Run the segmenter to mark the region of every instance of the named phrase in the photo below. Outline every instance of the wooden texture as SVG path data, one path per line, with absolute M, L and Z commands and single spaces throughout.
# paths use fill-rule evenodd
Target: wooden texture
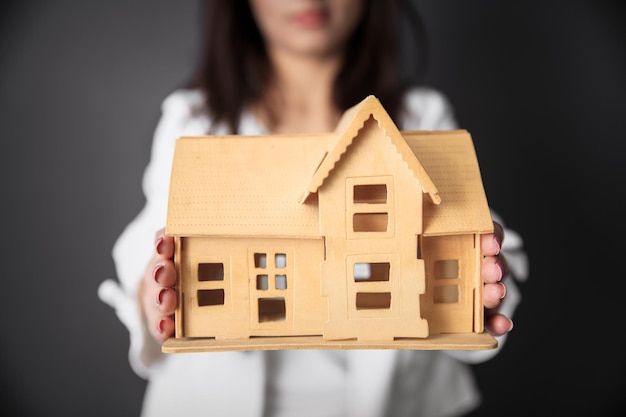
M 163 344 L 163 352 L 185 352 L 184 344 L 199 350 L 292 349 L 310 348 L 331 349 L 379 348 L 392 349 L 493 349 L 493 339 L 484 333 L 483 284 L 480 276 L 481 262 L 480 236 L 494 230 L 471 137 L 466 130 L 400 132 L 378 100 L 371 95 L 345 113 L 334 133 L 309 135 L 219 136 L 181 137 L 176 144 L 171 177 L 166 232 L 176 238 L 177 250 L 175 260 L 178 276 L 175 338 Z
M 495 349 L 498 345 L 497 339 L 487 333 L 473 333 L 471 334 L 446 334 L 434 335 L 425 339 L 400 339 L 388 342 L 361 342 L 354 340 L 341 340 L 331 341 L 325 340 L 318 336 L 280 337 L 260 337 L 247 340 L 218 340 L 206 338 L 185 339 L 171 338 L 163 343 L 162 350 L 166 353 L 187 353 L 233 351 L 276 350 L 299 349 L 325 349 L 334 350 L 367 349 L 420 350 L 486 350 Z

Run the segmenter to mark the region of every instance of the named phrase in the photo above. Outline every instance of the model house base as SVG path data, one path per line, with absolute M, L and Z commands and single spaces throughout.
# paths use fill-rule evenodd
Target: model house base
M 498 345 L 497 339 L 487 333 L 473 333 L 471 334 L 442 334 L 434 335 L 422 339 L 414 338 L 397 339 L 390 342 L 381 342 L 349 340 L 325 340 L 320 336 L 268 337 L 260 337 L 238 340 L 218 340 L 210 338 L 170 338 L 163 343 L 162 348 L 163 353 L 187 353 L 233 351 L 274 350 L 301 349 L 324 349 L 329 350 L 368 349 L 423 350 L 484 350 L 495 349 Z

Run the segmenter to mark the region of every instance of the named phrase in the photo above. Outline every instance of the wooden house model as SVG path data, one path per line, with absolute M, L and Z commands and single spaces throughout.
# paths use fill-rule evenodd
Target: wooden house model
M 225 136 L 182 137 L 177 140 L 172 170 L 166 232 L 175 237 L 178 299 L 175 336 L 162 344 L 164 352 L 301 348 L 490 349 L 498 344 L 484 329 L 480 236 L 494 230 L 471 137 L 467 131 L 399 131 L 376 97 L 370 96 L 344 114 L 334 133 L 305 135 Z

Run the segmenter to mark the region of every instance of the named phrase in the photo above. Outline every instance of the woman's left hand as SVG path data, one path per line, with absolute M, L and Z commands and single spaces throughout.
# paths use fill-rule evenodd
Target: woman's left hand
M 494 221 L 494 233 L 482 235 L 481 245 L 484 256 L 481 273 L 484 283 L 485 328 L 491 334 L 495 336 L 500 336 L 505 334 L 512 330 L 513 326 L 512 320 L 508 317 L 498 312 L 498 308 L 506 295 L 506 287 L 502 280 L 507 274 L 507 267 L 506 260 L 501 252 L 502 243 L 504 239 L 504 231 L 502 226 L 498 223 Z

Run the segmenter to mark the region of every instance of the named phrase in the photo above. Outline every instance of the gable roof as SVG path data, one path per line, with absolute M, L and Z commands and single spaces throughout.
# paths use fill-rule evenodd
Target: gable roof
M 316 205 L 299 203 L 299 198 L 319 160 L 335 136 L 331 133 L 322 135 L 222 136 L 190 137 L 179 138 L 176 144 L 171 179 L 166 229 L 168 233 L 176 235 L 261 236 L 319 236 L 319 224 L 318 209 Z
M 371 114 L 372 107 L 381 106 L 369 98 L 345 114 L 335 133 L 308 135 L 216 136 L 180 137 L 176 143 L 171 177 L 166 229 L 168 234 L 183 236 L 211 235 L 215 236 L 320 237 L 318 205 L 315 201 L 303 204 L 307 195 L 316 192 Z M 382 107 L 375 109 L 378 123 L 384 130 L 413 174 L 434 202 L 443 201 L 439 206 L 424 199 L 424 235 L 485 232 L 491 231 L 493 227 L 471 137 L 466 130 L 399 132 L 387 114 Z
M 471 135 L 465 130 L 451 130 L 449 131 L 403 131 L 402 133 L 408 145 L 419 158 L 422 164 L 438 188 L 442 201 L 441 205 L 424 204 L 423 211 L 423 228 L 425 236 L 455 233 L 485 233 L 493 231 L 493 224 Z
M 312 177 L 300 201 L 304 202 L 309 195 L 316 192 L 323 183 L 349 146 L 358 135 L 358 132 L 371 117 L 377 121 L 379 126 L 384 132 L 399 153 L 407 168 L 419 183 L 423 192 L 429 195 L 432 202 L 438 205 L 441 201 L 437 189 L 426 171 L 406 142 L 389 115 L 375 96 L 370 95 L 344 113 L 335 131 L 337 135 L 336 139 L 321 161 L 318 168 Z

